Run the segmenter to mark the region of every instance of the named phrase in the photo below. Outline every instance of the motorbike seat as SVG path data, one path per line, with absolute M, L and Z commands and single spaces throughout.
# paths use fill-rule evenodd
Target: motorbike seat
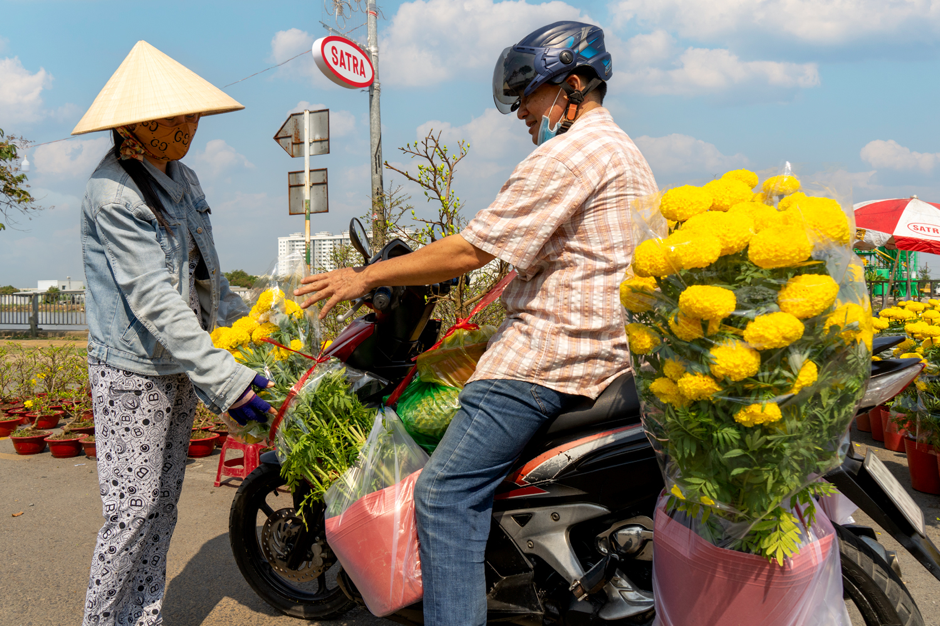
M 640 405 L 632 372 L 627 372 L 615 379 L 600 395 L 596 400 L 585 398 L 553 420 L 542 437 L 553 438 L 571 431 L 581 431 L 610 422 L 616 422 L 623 425 L 640 423 Z

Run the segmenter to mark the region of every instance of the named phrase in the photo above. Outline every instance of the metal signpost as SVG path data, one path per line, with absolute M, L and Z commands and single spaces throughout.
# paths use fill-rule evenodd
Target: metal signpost
M 289 214 L 305 214 L 305 263 L 307 272 L 311 272 L 310 213 L 326 213 L 328 209 L 328 190 L 326 168 L 313 170 L 314 178 L 311 177 L 310 156 L 329 154 L 329 110 L 306 111 L 291 114 L 275 135 L 274 138 L 291 157 L 304 157 L 303 183 L 299 181 L 301 172 L 289 172 L 288 180 L 289 196 Z M 303 186 L 303 209 L 299 207 L 300 194 L 295 193 L 295 187 Z M 311 189 L 315 185 L 317 190 L 313 211 L 311 207 Z

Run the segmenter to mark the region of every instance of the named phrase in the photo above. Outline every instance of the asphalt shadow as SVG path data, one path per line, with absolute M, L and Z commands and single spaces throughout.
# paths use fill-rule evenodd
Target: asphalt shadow
M 170 581 L 167 588 L 162 613 L 165 623 L 177 626 L 198 626 L 204 623 L 209 615 L 222 600 L 230 598 L 253 612 L 273 617 L 282 615 L 264 602 L 250 587 L 242 576 L 232 556 L 228 533 L 223 533 L 207 541 L 187 563 L 183 570 Z

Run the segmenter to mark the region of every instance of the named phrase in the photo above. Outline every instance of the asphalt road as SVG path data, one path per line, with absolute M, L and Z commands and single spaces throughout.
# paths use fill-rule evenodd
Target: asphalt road
M 94 539 L 102 519 L 94 461 L 83 458 L 55 459 L 47 452 L 33 457 L 16 457 L 8 439 L 0 443 L 0 626 L 79 626 Z M 254 594 L 237 569 L 230 550 L 227 529 L 229 508 L 236 489 L 232 486 L 213 487 L 219 453 L 209 458 L 190 461 L 180 504 L 180 516 L 169 554 L 168 570 L 169 582 L 163 609 L 166 626 L 294 626 L 298 621 L 275 612 Z M 903 575 L 929 626 L 940 626 L 940 584 L 886 534 L 879 535 L 885 546 L 899 553 Z M 930 538 L 940 546 L 940 498 L 912 492 L 915 500 L 925 510 Z M 905 456 L 879 448 L 877 453 L 903 485 L 909 485 Z M 356 625 L 387 623 L 360 609 L 331 624 Z M 855 434 L 861 454 L 873 441 L 864 434 Z M 863 514 L 856 514 L 857 523 L 873 525 Z

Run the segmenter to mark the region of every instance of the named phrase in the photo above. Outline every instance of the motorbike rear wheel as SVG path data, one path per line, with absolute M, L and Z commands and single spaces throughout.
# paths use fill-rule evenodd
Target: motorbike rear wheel
M 266 602 L 280 612 L 295 618 L 328 620 L 338 618 L 356 606 L 347 596 L 335 580 L 342 569 L 326 543 L 322 516 L 310 515 L 308 521 L 319 526 L 315 531 L 317 538 L 310 547 L 300 568 L 292 571 L 286 564 L 286 559 L 304 522 L 295 515 L 292 499 L 278 468 L 270 465 L 260 465 L 240 486 L 233 501 L 229 524 L 230 544 L 238 567 L 253 590 Z
M 914 600 L 901 579 L 882 558 L 872 548 L 850 531 L 834 524 L 839 542 L 843 583 L 843 596 L 847 603 L 851 600 L 864 621 L 865 626 L 924 626 L 924 620 Z

